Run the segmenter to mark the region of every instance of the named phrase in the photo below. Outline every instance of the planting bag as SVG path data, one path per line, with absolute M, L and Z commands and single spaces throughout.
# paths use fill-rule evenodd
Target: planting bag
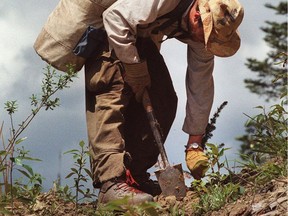
M 97 49 L 97 44 L 93 44 L 94 48 L 89 48 L 86 40 L 94 42 L 101 41 L 101 37 L 106 36 L 103 32 L 103 24 L 101 15 L 107 8 L 113 4 L 116 0 L 60 0 L 56 7 L 49 16 L 38 36 L 34 44 L 34 48 L 38 55 L 45 61 L 60 71 L 67 71 L 67 66 L 72 65 L 76 71 L 80 71 L 85 62 L 87 55 L 93 53 L 93 49 Z M 84 44 L 87 44 L 83 47 L 78 47 Z M 92 30 L 92 37 L 88 36 L 90 35 Z M 78 56 L 74 53 L 80 54 Z M 98 29 L 100 31 L 94 31 Z M 97 38 L 99 35 L 99 41 Z M 91 38 L 95 38 L 92 41 Z

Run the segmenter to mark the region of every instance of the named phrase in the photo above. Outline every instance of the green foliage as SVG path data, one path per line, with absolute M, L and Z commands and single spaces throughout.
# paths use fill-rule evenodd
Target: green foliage
M 202 144 L 203 150 L 205 147 L 205 145 L 209 139 L 213 136 L 213 133 L 212 133 L 216 128 L 216 126 L 215 126 L 217 118 L 220 116 L 220 113 L 228 103 L 227 101 L 224 101 L 217 110 L 214 114 L 207 126 L 206 129 L 204 137 L 203 135 L 201 146 Z
M 89 150 L 86 150 L 84 141 L 80 141 L 79 144 L 80 150 L 76 149 L 73 149 L 66 152 L 63 154 L 71 154 L 73 155 L 74 163 L 74 167 L 71 168 L 71 172 L 65 178 L 69 178 L 73 177 L 74 183 L 73 188 L 75 188 L 75 197 L 74 197 L 76 204 L 76 208 L 78 205 L 80 200 L 88 198 L 90 199 L 94 197 L 93 191 L 91 192 L 89 188 L 85 188 L 85 187 L 82 182 L 86 182 L 90 179 L 92 179 L 92 174 L 89 169 L 86 168 L 88 158 L 90 154 L 89 155 Z M 79 194 L 80 195 L 81 193 L 82 197 L 80 198 Z
M 243 194 L 243 188 L 238 185 L 238 184 L 229 183 L 225 185 L 221 185 L 217 184 L 206 188 L 205 187 L 206 193 L 204 193 L 200 196 L 200 200 L 195 212 L 196 215 L 202 215 L 210 211 L 214 211 L 218 210 L 226 204 L 226 203 L 237 200 L 239 196 Z
M 169 210 L 169 215 L 174 216 L 185 216 L 185 210 L 184 208 L 180 208 L 176 205 L 174 206 L 170 206 L 168 212 Z
M 9 160 L 5 160 L 5 163 L 0 165 L 3 177 L 3 182 L 0 183 L 0 185 L 5 187 L 4 188 L 3 201 L 10 200 L 13 207 L 13 200 L 15 199 L 20 200 L 26 203 L 29 202 L 34 202 L 42 189 L 42 183 L 43 177 L 39 173 L 35 173 L 31 166 L 27 163 L 33 161 L 41 161 L 40 159 L 34 158 L 29 156 L 29 151 L 25 150 L 24 146 L 14 149 L 13 147 L 13 151 L 10 155 Z M 23 176 L 20 178 L 13 181 L 13 175 L 17 171 Z M 27 138 L 22 138 L 15 141 L 15 146 L 20 144 Z M 7 156 L 7 151 L 1 151 L 1 155 Z
M 232 174 L 229 172 L 228 175 L 223 173 L 223 169 L 225 168 L 229 170 L 229 166 L 226 156 L 224 160 L 222 159 L 229 148 L 224 148 L 225 144 L 223 143 L 218 145 L 206 142 L 213 136 L 212 132 L 216 129 L 215 123 L 220 113 L 227 104 L 226 100 L 217 110 L 211 119 L 206 129 L 206 133 L 202 140 L 202 146 L 206 146 L 206 155 L 208 156 L 208 160 L 210 169 L 206 175 L 206 180 L 194 180 L 191 184 L 191 189 L 197 193 L 199 198 L 199 202 L 192 205 L 195 210 L 195 215 L 202 215 L 207 212 L 212 211 L 218 210 L 222 207 L 228 202 L 235 201 L 238 197 L 244 193 L 244 188 L 238 184 L 234 184 L 232 181 Z
M 58 198 L 64 201 L 64 202 L 69 201 L 73 201 L 75 199 L 71 191 L 71 189 L 68 185 L 62 186 L 57 183 L 59 182 L 54 182 L 54 185 L 53 190 L 57 198 Z
M 278 22 L 266 21 L 266 27 L 262 27 L 261 30 L 266 34 L 264 38 L 265 42 L 271 47 L 271 51 L 267 53 L 267 57 L 263 60 L 258 60 L 254 58 L 248 58 L 246 65 L 249 69 L 257 75 L 257 78 L 251 78 L 245 79 L 246 86 L 251 92 L 265 97 L 267 101 L 279 98 L 283 93 L 287 92 L 287 71 L 286 67 L 276 67 L 275 62 L 287 62 L 287 18 L 286 20 L 287 12 L 287 1 L 285 2 L 280 2 L 278 6 L 274 6 L 270 4 L 266 4 L 265 6 L 270 9 L 274 10 L 277 15 L 283 16 L 283 23 Z M 283 55 L 279 55 L 280 52 Z
M 242 157 L 244 158 L 244 162 L 238 162 L 243 165 L 242 166 L 242 171 L 245 171 L 242 173 L 249 173 L 245 175 L 245 180 L 253 183 L 260 186 L 265 184 L 265 183 L 269 182 L 273 179 L 277 178 L 281 176 L 287 176 L 287 160 L 284 160 L 280 158 L 275 158 L 272 160 L 267 160 L 267 157 L 261 153 L 256 153 L 258 154 L 248 155 L 243 155 Z
M 256 107 L 263 112 L 253 117 L 247 116 L 251 119 L 247 123 L 246 128 L 247 136 L 243 137 L 237 139 L 243 142 L 242 147 L 241 155 L 247 154 L 249 155 L 256 152 L 260 153 L 267 154 L 271 157 L 280 157 L 286 160 L 287 158 L 287 151 L 288 123 L 288 118 L 287 120 L 288 113 L 285 109 L 286 103 L 284 99 L 280 104 L 276 104 L 270 107 L 272 108 L 267 112 L 263 106 Z
M 5 105 L 4 110 L 5 108 L 9 115 L 10 115 L 14 114 L 17 110 L 18 106 L 17 101 L 8 101 L 3 105 Z
M 157 211 L 157 209 L 161 208 L 159 204 L 154 202 L 147 202 L 137 205 L 135 205 L 129 204 L 129 199 L 130 198 L 126 197 L 125 198 L 113 201 L 110 202 L 105 205 L 99 205 L 98 209 L 96 211 L 96 216 L 106 216 L 113 215 L 134 216 L 157 216 L 159 215 Z
M 58 75 L 55 70 L 54 70 L 48 65 L 44 74 L 44 78 L 42 81 L 42 92 L 39 99 L 34 93 L 30 98 L 32 109 L 31 114 L 23 121 L 17 125 L 20 127 L 16 128 L 14 127 L 13 116 L 17 110 L 18 106 L 17 101 L 7 101 L 5 104 L 5 108 L 8 113 L 10 117 L 10 121 L 12 134 L 10 139 L 8 140 L 8 144 L 5 150 L 7 153 L 13 150 L 16 140 L 18 140 L 20 135 L 28 126 L 38 112 L 44 107 L 46 111 L 50 109 L 52 110 L 57 106 L 59 106 L 59 98 L 51 98 L 56 92 L 65 88 L 69 88 L 69 84 L 72 82 L 72 78 L 76 77 L 76 73 L 70 68 L 65 75 Z M 5 155 L 1 162 L 6 159 Z
M 288 135 L 287 104 L 287 18 L 287 2 L 281 2 L 276 6 L 266 3 L 266 7 L 275 11 L 279 15 L 286 16 L 283 23 L 268 21 L 266 22 L 267 26 L 261 29 L 267 34 L 264 39 L 272 49 L 267 54 L 267 58 L 263 61 L 259 61 L 255 59 L 248 59 L 247 67 L 253 72 L 257 72 L 259 79 L 255 80 L 250 79 L 245 81 L 249 89 L 253 92 L 259 95 L 263 95 L 268 99 L 280 99 L 280 103 L 272 105 L 267 112 L 265 107 L 261 106 L 255 107 L 262 112 L 253 117 L 247 115 L 249 119 L 246 124 L 246 134 L 236 139 L 242 142 L 240 151 L 241 157 L 245 162 L 243 164 L 244 169 L 254 170 L 258 176 L 250 176 L 257 182 L 264 182 L 280 175 L 287 175 L 287 139 Z
M 12 162 L 12 168 L 11 166 L 12 171 L 16 170 L 21 173 L 23 177 L 18 179 L 15 180 L 11 193 L 13 193 L 13 197 L 17 199 L 24 199 L 28 201 L 34 202 L 41 191 L 42 189 L 42 184 L 43 178 L 40 173 L 35 173 L 31 166 L 27 164 L 25 164 L 25 160 L 26 162 L 35 161 L 42 161 L 39 159 L 30 157 L 29 155 L 29 151 L 26 151 L 22 145 L 22 148 L 17 148 L 15 152 L 17 156 L 15 157 L 11 157 L 10 159 Z M 24 176 L 28 180 L 24 181 L 22 180 Z
M 209 147 L 207 153 L 209 159 L 210 165 L 212 172 L 213 175 L 215 172 L 220 173 L 220 169 L 224 167 L 224 162 L 221 162 L 220 159 L 224 156 L 224 152 L 230 149 L 231 148 L 224 148 L 224 144 L 218 145 L 217 145 L 210 143 L 205 144 Z M 214 169 L 215 165 L 217 170 Z
M 224 148 L 224 144 L 218 145 L 207 143 L 207 155 L 209 159 L 210 168 L 210 172 L 206 173 L 206 181 L 202 180 L 195 180 L 191 183 L 191 187 L 193 191 L 197 192 L 199 199 L 198 203 L 193 204 L 195 211 L 195 215 L 202 215 L 210 211 L 214 211 L 218 210 L 226 204 L 226 203 L 234 201 L 240 196 L 244 193 L 244 188 L 239 184 L 233 183 L 232 178 L 232 174 L 223 174 L 223 168 L 229 169 L 229 165 L 227 159 L 223 160 L 225 153 L 229 148 Z
M 4 133 L 3 128 L 4 122 L 1 124 L 0 135 L 2 139 L 3 148 L 0 152 L 0 171 L 4 180 L 0 184 L 1 188 L 0 189 L 1 194 L 0 207 L 0 212 L 6 212 L 5 206 L 7 205 L 7 200 L 11 201 L 12 212 L 13 214 L 14 202 L 15 199 L 25 202 L 35 202 L 37 196 L 41 191 L 43 178 L 39 173 L 35 173 L 31 166 L 27 163 L 33 161 L 42 161 L 36 158 L 30 157 L 29 151 L 25 150 L 24 146 L 18 147 L 21 143 L 22 146 L 27 137 L 20 138 L 21 135 L 27 128 L 39 111 L 43 108 L 46 110 L 52 110 L 59 105 L 59 97 L 51 98 L 55 93 L 65 88 L 69 88 L 69 84 L 76 75 L 72 67 L 68 67 L 66 75 L 59 75 L 49 66 L 47 66 L 41 88 L 42 92 L 39 98 L 34 94 L 30 97 L 32 110 L 30 114 L 19 124 L 15 128 L 14 116 L 18 110 L 18 105 L 16 100 L 8 101 L 4 104 L 7 112 L 10 118 L 10 136 L 8 140 L 8 144 L 5 143 L 4 138 Z M 21 174 L 20 178 L 15 180 L 12 175 L 17 171 Z

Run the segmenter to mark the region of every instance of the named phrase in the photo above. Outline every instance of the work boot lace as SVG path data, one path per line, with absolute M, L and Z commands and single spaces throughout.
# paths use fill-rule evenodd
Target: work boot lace
M 135 180 L 132 175 L 129 169 L 126 169 L 126 183 L 131 186 L 135 185 L 138 186 L 140 185 L 135 181 Z
M 129 197 L 128 203 L 133 204 L 139 204 L 146 201 L 153 201 L 153 197 L 152 196 L 137 189 L 129 185 L 124 181 L 112 182 L 114 181 L 109 181 L 106 183 L 104 183 L 99 193 L 98 198 L 99 203 L 106 203 L 115 200 L 121 199 L 125 197 Z
M 117 188 L 114 190 L 121 190 L 121 191 L 125 192 L 129 191 L 127 192 L 138 193 L 143 193 L 143 192 L 135 188 L 130 186 L 125 182 L 121 183 L 119 183 L 117 184 Z

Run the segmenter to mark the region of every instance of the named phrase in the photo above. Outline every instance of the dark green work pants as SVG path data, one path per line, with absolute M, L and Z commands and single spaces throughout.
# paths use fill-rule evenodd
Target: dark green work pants
M 153 166 L 157 161 L 159 151 L 156 145 L 142 104 L 136 101 L 130 88 L 123 80 L 122 76 L 124 72 L 119 61 L 115 56 L 108 51 L 107 45 L 103 45 L 103 54 L 94 58 L 90 58 L 86 63 L 85 68 L 86 94 L 86 115 L 89 143 L 91 154 L 91 168 L 93 175 L 93 185 L 98 188 L 101 183 L 124 174 L 128 167 L 133 177 L 137 179 L 146 174 L 147 169 Z M 149 71 L 151 78 L 151 86 L 149 92 L 155 113 L 162 130 L 163 136 L 163 140 L 165 140 L 175 117 L 177 104 L 177 97 L 167 68 L 162 57 L 154 43 L 150 40 L 146 39 L 140 39 L 137 44 L 141 57 L 147 60 Z M 128 164 L 125 159 L 128 152 L 133 160 Z

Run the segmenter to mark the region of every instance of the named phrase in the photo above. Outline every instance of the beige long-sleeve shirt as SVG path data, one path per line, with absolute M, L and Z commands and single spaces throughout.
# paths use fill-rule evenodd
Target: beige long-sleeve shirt
M 135 44 L 137 36 L 147 37 L 151 36 L 151 30 L 165 21 L 156 19 L 171 11 L 176 7 L 180 0 L 118 0 L 103 13 L 103 23 L 108 35 L 109 43 L 114 50 L 117 56 L 122 62 L 131 64 L 141 62 Z M 203 43 L 195 42 L 188 38 L 184 39 L 178 39 L 187 44 L 187 59 L 188 63 L 186 77 L 186 90 L 187 94 L 186 115 L 183 126 L 183 131 L 191 135 L 199 135 L 204 133 L 207 125 L 213 100 L 214 92 L 213 76 L 212 75 L 214 64 L 214 55 L 207 51 Z M 181 27 L 187 31 L 187 10 L 182 17 Z M 173 25 L 160 32 L 168 36 L 178 25 Z

